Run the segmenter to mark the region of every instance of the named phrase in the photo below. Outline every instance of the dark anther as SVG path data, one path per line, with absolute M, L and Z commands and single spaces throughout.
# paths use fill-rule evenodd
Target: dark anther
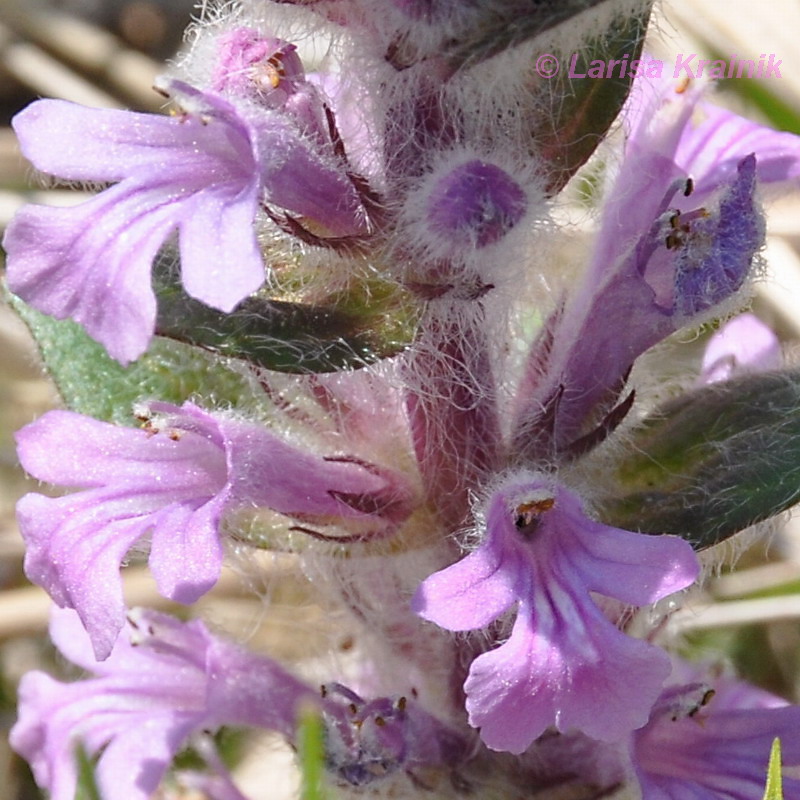
M 515 526 L 522 536 L 527 539 L 536 531 L 541 523 L 541 514 L 549 510 L 554 506 L 555 502 L 554 498 L 544 498 L 544 499 L 520 504 L 516 509 Z
M 681 246 L 682 242 L 682 239 L 680 235 L 676 233 L 669 233 L 666 237 L 665 241 L 665 245 L 667 249 L 675 249 Z

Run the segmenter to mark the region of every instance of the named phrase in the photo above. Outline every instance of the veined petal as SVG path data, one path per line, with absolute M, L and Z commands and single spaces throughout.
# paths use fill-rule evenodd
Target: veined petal
M 143 353 L 151 337 L 155 322 L 156 302 L 150 284 L 150 269 L 154 256 L 175 225 L 169 211 L 153 193 L 134 191 L 119 185 L 93 199 L 72 208 L 23 207 L 8 226 L 3 243 L 8 255 L 8 283 L 10 289 L 39 310 L 60 319 L 71 317 L 78 322 L 120 362 L 126 365 Z
M 120 638 L 110 658 L 102 664 L 92 662 L 90 643 L 71 611 L 54 615 L 52 637 L 65 654 L 95 673 L 95 677 L 71 684 L 60 684 L 40 672 L 28 673 L 21 682 L 19 717 L 9 738 L 15 750 L 31 762 L 38 785 L 48 789 L 53 800 L 73 800 L 76 782 L 74 748 L 80 741 L 90 756 L 99 756 L 96 772 L 99 790 L 105 800 L 147 800 L 157 788 L 171 760 L 194 731 L 216 728 L 223 724 L 255 725 L 293 737 L 300 705 L 324 705 L 315 691 L 296 680 L 267 658 L 252 656 L 229 643 L 213 638 L 199 621 L 185 623 L 155 612 L 132 613 L 126 635 Z
M 633 729 L 643 725 L 670 669 L 668 657 L 656 648 L 627 636 L 616 629 L 590 600 L 552 586 L 527 602 L 521 603 L 510 639 L 503 645 L 478 657 L 472 664 L 465 686 L 470 724 L 480 729 L 482 739 L 489 748 L 521 754 L 551 725 L 562 732 L 578 730 L 595 739 L 606 741 L 621 740 Z
M 155 436 L 153 429 L 137 429 L 109 424 L 71 411 L 54 410 L 45 414 L 34 423 L 23 428 L 15 434 L 20 462 L 25 469 L 40 480 L 68 487 L 104 487 L 111 482 L 138 485 L 152 472 L 154 459 L 169 465 L 170 486 L 189 484 L 197 478 L 203 455 L 213 451 L 203 439 L 193 437 L 179 444 L 168 436 Z M 70 454 L 59 459 L 55 454 Z M 188 403 L 184 408 L 188 410 L 194 408 Z M 167 406 L 174 413 L 177 407 Z
M 227 510 L 261 506 L 326 525 L 350 519 L 371 521 L 378 529 L 392 528 L 410 513 L 409 488 L 399 475 L 353 459 L 319 456 L 292 446 L 262 427 L 210 414 L 189 403 L 181 407 L 155 402 L 150 408 L 159 417 L 143 430 L 121 428 L 64 411 L 53 411 L 18 433 L 20 461 L 33 476 L 85 490 L 58 499 L 28 494 L 18 504 L 21 531 L 28 545 L 25 566 L 29 579 L 45 588 L 60 605 L 75 608 L 92 636 L 98 657 L 107 657 L 124 619 L 119 567 L 130 547 L 150 533 L 150 564 L 161 594 L 179 602 L 192 603 L 216 583 L 222 563 L 221 521 Z M 62 461 L 54 453 L 67 454 Z
M 707 193 L 730 181 L 735 175 L 737 164 L 750 153 L 756 153 L 758 161 L 757 168 L 758 182 L 766 184 L 800 179 L 800 137 L 794 134 L 775 130 L 748 120 L 722 107 L 703 102 L 699 105 L 697 113 L 684 132 L 675 153 L 675 162 L 694 178 L 696 185 Z
M 188 203 L 180 222 L 179 242 L 181 261 L 181 280 L 188 294 L 209 306 L 228 312 L 232 310 L 248 295 L 260 288 L 264 281 L 264 266 L 255 236 L 251 235 L 258 198 L 258 188 L 254 181 L 237 193 L 226 196 L 218 187 L 198 192 L 192 203 Z
M 109 493 L 97 489 L 80 494 L 77 500 L 71 496 L 55 499 L 29 493 L 18 502 L 17 511 L 20 529 L 26 543 L 25 572 L 29 580 L 45 589 L 59 606 L 74 608 L 93 638 L 97 658 L 106 658 L 113 646 L 124 619 L 124 604 L 119 568 L 130 548 L 150 530 L 151 522 L 148 512 L 140 510 L 124 496 L 109 497 Z
M 643 796 L 649 800 L 762 800 L 772 740 L 780 738 L 783 767 L 789 767 L 791 776 L 783 775 L 784 798 L 794 797 L 800 790 L 796 769 L 800 764 L 800 708 L 774 697 L 771 703 L 764 699 L 765 692 L 727 678 L 718 678 L 705 683 L 668 687 L 656 705 L 646 726 L 633 733 L 631 755 Z
M 702 370 L 697 383 L 703 385 L 726 380 L 739 375 L 780 368 L 783 362 L 780 342 L 772 330 L 751 313 L 744 313 L 732 319 L 719 329 L 710 339 L 703 355 Z
M 597 740 L 622 740 L 631 730 L 644 724 L 670 668 L 666 655 L 657 648 L 623 634 L 601 611 L 591 593 L 641 605 L 653 602 L 694 582 L 700 568 L 689 544 L 676 538 L 652 537 L 618 530 L 588 519 L 577 496 L 542 473 L 523 473 L 507 481 L 494 495 L 487 506 L 485 539 L 474 553 L 424 581 L 413 601 L 418 614 L 453 631 L 485 626 L 516 602 L 516 618 L 510 640 L 474 660 L 464 686 L 471 725 L 480 728 L 483 741 L 492 748 L 521 754 L 551 725 L 564 732 L 576 729 Z M 487 595 L 487 608 L 469 609 L 465 599 L 479 606 Z
M 561 504 L 565 523 L 569 520 L 570 532 L 574 539 L 574 546 L 570 556 L 571 568 L 579 573 L 586 587 L 592 591 L 635 605 L 647 605 L 684 588 L 695 581 L 699 573 L 699 564 L 691 546 L 685 541 L 675 536 L 646 536 L 610 527 L 586 518 L 576 500 L 565 498 Z
M 141 170 L 171 170 L 177 152 L 182 150 L 189 157 L 192 147 L 198 145 L 198 135 L 206 145 L 211 135 L 199 133 L 196 126 L 174 117 L 112 109 L 96 109 L 57 99 L 42 99 L 31 104 L 16 115 L 12 122 L 23 153 L 40 171 L 66 179 L 117 182 Z
M 24 113 L 18 126 L 23 148 L 37 166 L 65 176 L 122 181 L 91 200 L 73 208 L 24 207 L 12 222 L 5 235 L 10 289 L 37 308 L 58 318 L 72 317 L 124 364 L 136 359 L 146 348 L 155 323 L 155 299 L 150 287 L 149 270 L 156 253 L 173 230 L 180 229 L 180 245 L 187 290 L 202 301 L 227 312 L 264 282 L 264 269 L 253 228 L 260 194 L 259 175 L 250 128 L 225 101 L 176 84 L 194 110 L 175 117 L 117 112 L 98 112 L 57 101 L 44 101 Z M 98 169 L 79 173 L 74 162 L 85 156 L 92 165 L 91 152 L 102 147 L 118 159 L 113 171 L 105 167 L 111 155 L 98 158 Z M 51 139 L 60 119 L 66 119 L 68 138 L 60 137 L 56 148 Z M 92 122 L 100 124 L 101 144 L 92 143 Z M 81 128 L 77 121 L 83 116 L 86 122 Z M 125 129 L 126 114 L 131 130 Z
M 515 570 L 509 570 L 505 555 L 486 548 L 480 548 L 449 567 L 430 576 L 419 587 L 412 600 L 412 610 L 423 618 L 449 630 L 460 631 L 485 627 L 511 607 L 517 600 L 517 575 Z

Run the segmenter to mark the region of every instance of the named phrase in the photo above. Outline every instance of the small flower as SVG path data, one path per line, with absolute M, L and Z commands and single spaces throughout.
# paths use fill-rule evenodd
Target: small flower
M 264 267 L 252 228 L 259 201 L 258 159 L 251 130 L 227 102 L 209 95 L 193 99 L 195 109 L 178 117 L 84 108 L 61 100 L 40 100 L 15 116 L 14 125 L 24 154 L 41 170 L 67 179 L 115 182 L 113 186 L 87 202 L 68 208 L 26 206 L 18 213 L 5 234 L 4 245 L 8 253 L 8 277 L 11 290 L 45 313 L 78 321 L 123 364 L 133 360 L 145 350 L 154 329 L 156 306 L 150 283 L 150 264 L 171 232 L 179 227 L 183 284 L 192 296 L 226 312 L 264 283 Z
M 745 284 L 764 239 L 764 221 L 754 193 L 756 184 L 800 179 L 800 137 L 759 126 L 702 101 L 705 87 L 681 85 L 670 79 L 658 80 L 640 76 L 622 113 L 628 132 L 624 158 L 606 199 L 591 261 L 580 282 L 554 314 L 531 354 L 514 435 L 516 450 L 532 458 L 562 451 L 585 431 L 586 418 L 616 401 L 636 357 L 693 320 L 696 316 L 730 298 Z M 552 440 L 531 435 L 549 415 Z
M 652 603 L 693 583 L 699 569 L 690 545 L 676 538 L 646 536 L 616 529 L 588 519 L 577 496 L 538 473 L 511 479 L 491 497 L 486 515 L 484 540 L 478 548 L 460 561 L 424 580 L 413 600 L 414 611 L 452 632 L 483 628 L 516 607 L 516 619 L 508 641 L 474 660 L 465 684 L 470 724 L 480 729 L 483 741 L 492 749 L 521 753 L 551 725 L 563 732 L 579 730 L 593 738 L 606 741 L 619 739 L 644 723 L 670 669 L 666 654 L 649 644 L 626 636 L 605 616 L 590 593 L 596 593 L 638 606 Z
M 751 154 L 740 161 L 731 184 L 718 188 L 706 206 L 681 211 L 694 189 L 691 181 L 674 181 L 656 203 L 654 187 L 645 188 L 640 196 L 629 195 L 624 180 L 630 171 L 625 167 L 615 185 L 629 199 L 624 206 L 615 197 L 605 210 L 592 260 L 582 280 L 552 320 L 545 337 L 549 343 L 545 360 L 535 345 L 528 381 L 535 381 L 519 423 L 519 446 L 524 452 L 528 446 L 523 440 L 548 412 L 555 441 L 549 445 L 560 452 L 579 436 L 587 417 L 617 398 L 636 357 L 705 312 L 731 297 L 745 284 L 765 238 L 765 224 L 755 194 L 756 158 Z M 655 171 L 663 167 L 663 157 L 654 150 L 648 162 Z M 631 231 L 631 218 L 642 228 Z M 625 235 L 636 235 L 632 241 L 625 241 Z M 644 207 L 649 209 L 643 219 L 641 214 Z
M 65 656 L 94 675 L 89 679 L 65 685 L 40 672 L 28 673 L 21 682 L 18 720 L 10 733 L 11 746 L 31 763 L 38 785 L 49 790 L 52 800 L 74 800 L 76 785 L 76 747 L 81 743 L 90 757 L 99 756 L 95 776 L 103 800 L 147 800 L 156 789 L 173 758 L 195 731 L 214 730 L 224 724 L 258 726 L 294 739 L 299 709 L 304 706 L 317 707 L 324 704 L 315 691 L 298 681 L 269 659 L 250 655 L 236 646 L 211 636 L 201 621 L 183 622 L 152 611 L 131 611 L 125 635 L 120 637 L 110 657 L 102 663 L 91 658 L 92 647 L 74 612 L 58 610 L 51 623 L 51 638 Z
M 377 782 L 400 770 L 408 771 L 418 767 L 447 765 L 451 769 L 463 761 L 467 753 L 467 743 L 461 736 L 405 697 L 380 697 L 367 702 L 346 686 L 334 683 L 323 686 L 323 696 L 332 701 L 341 700 L 348 713 L 326 721 L 326 764 L 328 769 L 343 785 L 362 786 Z
M 218 96 L 200 91 L 179 81 L 162 81 L 160 87 L 179 102 L 183 112 L 173 117 L 112 110 L 87 109 L 61 100 L 38 100 L 15 117 L 14 124 L 23 152 L 39 169 L 67 179 L 111 182 L 115 184 L 90 200 L 68 209 L 25 205 L 13 220 L 5 234 L 10 289 L 39 310 L 56 317 L 75 319 L 123 365 L 143 354 L 155 327 L 156 302 L 150 283 L 150 267 L 160 247 L 178 229 L 182 280 L 188 294 L 206 304 L 227 312 L 264 283 L 264 267 L 253 225 L 260 207 L 266 201 L 315 222 L 329 236 L 361 235 L 367 228 L 366 214 L 354 184 L 335 155 L 309 140 L 291 116 L 265 108 L 238 108 Z
M 272 108 L 283 108 L 293 93 L 306 82 L 304 69 L 295 45 L 278 38 L 263 36 L 253 28 L 237 28 L 218 38 L 218 55 L 214 70 L 212 85 L 214 91 L 222 93 L 228 92 L 235 96 L 250 97 Z
M 307 521 L 334 524 L 346 519 L 370 520 L 379 528 L 391 527 L 406 514 L 406 484 L 361 462 L 344 457 L 325 458 L 296 449 L 262 427 L 218 417 L 188 403 L 181 408 L 162 403 L 151 406 L 164 420 L 143 430 L 119 427 L 66 411 L 52 411 L 17 433 L 20 462 L 37 479 L 85 490 L 55 499 L 32 493 L 22 498 L 17 507 L 21 530 L 27 544 L 25 568 L 28 579 L 45 588 L 60 606 L 75 608 L 90 633 L 99 659 L 108 655 L 125 618 L 119 567 L 131 547 L 147 535 L 150 542 L 149 564 L 161 595 L 182 603 L 192 603 L 216 583 L 224 556 L 219 524 L 228 510 L 260 505 Z
M 643 797 L 649 800 L 762 800 L 771 746 L 775 737 L 780 737 L 783 767 L 800 767 L 800 709 L 762 691 L 728 678 L 720 678 L 712 681 L 674 685 L 665 690 L 653 709 L 649 722 L 632 736 L 632 757 Z M 785 798 L 794 797 L 800 790 L 800 779 L 784 776 L 783 789 Z

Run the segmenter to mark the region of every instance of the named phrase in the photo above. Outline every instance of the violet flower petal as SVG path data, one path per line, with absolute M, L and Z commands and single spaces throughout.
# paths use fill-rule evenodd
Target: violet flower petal
M 20 462 L 35 477 L 85 491 L 54 499 L 28 493 L 18 504 L 20 527 L 27 544 L 25 567 L 29 579 L 45 588 L 59 605 L 76 608 L 93 638 L 98 658 L 107 656 L 122 624 L 124 611 L 118 568 L 131 546 L 152 531 L 149 563 L 162 595 L 189 604 L 215 585 L 224 555 L 220 535 L 220 522 L 227 509 L 245 506 L 265 506 L 279 512 L 320 520 L 324 524 L 349 519 L 371 520 L 380 528 L 394 526 L 404 518 L 408 488 L 393 472 L 372 470 L 360 462 L 327 459 L 297 449 L 261 427 L 217 417 L 187 403 L 181 408 L 160 402 L 151 407 L 165 419 L 145 430 L 121 428 L 65 411 L 52 411 L 17 434 Z M 54 453 L 68 454 L 67 459 L 54 457 Z
M 204 106 L 196 112 L 176 117 L 92 110 L 55 100 L 40 100 L 17 117 L 15 123 L 24 154 L 38 167 L 62 176 L 122 181 L 91 200 L 73 208 L 25 207 L 11 223 L 5 235 L 10 289 L 35 307 L 58 318 L 72 317 L 124 364 L 143 353 L 154 326 L 155 303 L 148 276 L 154 256 L 171 231 L 179 227 L 182 270 L 188 292 L 201 301 L 227 312 L 264 282 L 264 269 L 252 226 L 258 207 L 259 189 L 258 170 L 250 130 L 228 103 L 203 95 Z M 86 130 L 100 130 L 100 142 L 92 142 Z M 52 137 L 63 126 L 67 136 Z
M 547 596 L 534 599 L 531 604 L 521 602 L 509 641 L 473 661 L 465 686 L 470 724 L 480 729 L 481 738 L 489 748 L 518 754 L 524 752 L 550 725 L 562 732 L 578 730 L 599 741 L 617 741 L 646 722 L 653 701 L 670 672 L 669 660 L 664 653 L 642 641 L 633 639 L 618 631 L 590 600 L 551 587 Z
M 737 164 L 750 153 L 756 153 L 758 160 L 758 180 L 762 185 L 800 179 L 800 137 L 753 122 L 706 100 L 713 84 L 705 83 L 685 84 L 667 72 L 663 76 L 655 77 L 643 73 L 635 80 L 621 117 L 629 132 L 629 144 L 638 149 L 643 142 L 648 150 L 657 150 L 661 158 L 669 160 L 686 176 L 692 175 L 696 189 L 695 202 L 702 200 L 734 177 Z M 630 178 L 637 179 L 631 170 Z
M 705 102 L 699 105 L 699 123 L 692 120 L 683 134 L 674 155 L 675 162 L 690 175 L 704 193 L 713 191 L 733 179 L 738 162 L 750 153 L 757 154 L 757 177 L 760 184 L 780 183 L 800 179 L 800 136 L 766 127 L 746 119 L 724 108 Z
M 80 740 L 90 755 L 99 755 L 96 777 L 101 794 L 107 800 L 147 800 L 156 789 L 172 759 L 192 732 L 227 724 L 255 725 L 292 736 L 296 727 L 296 715 L 301 704 L 321 704 L 318 694 L 268 659 L 249 655 L 233 645 L 211 637 L 200 621 L 185 623 L 151 611 L 131 616 L 130 637 L 121 637 L 110 658 L 102 664 L 92 664 L 89 641 L 72 612 L 56 613 L 51 627 L 53 639 L 65 653 L 97 674 L 95 678 L 64 685 L 39 672 L 29 673 L 21 682 L 19 717 L 9 737 L 13 748 L 31 762 L 38 785 L 48 789 L 53 800 L 73 800 L 76 781 L 74 747 Z
M 111 356 L 124 364 L 136 359 L 146 349 L 155 326 L 156 301 L 150 285 L 151 263 L 172 225 L 163 209 L 150 207 L 136 194 L 124 196 L 125 189 L 115 187 L 98 197 L 73 208 L 23 207 L 10 223 L 3 242 L 8 254 L 8 283 L 11 290 L 42 312 L 61 319 L 70 317 L 81 324 L 92 337 L 103 344 Z M 130 250 L 130 236 L 135 240 L 134 250 Z M 77 251 L 81 252 L 74 261 L 70 255 Z
M 141 170 L 158 171 L 158 165 L 169 165 L 173 159 L 176 147 L 188 148 L 198 132 L 195 124 L 170 116 L 111 109 L 96 109 L 57 99 L 44 99 L 31 104 L 15 115 L 12 124 L 24 155 L 41 171 L 69 180 L 118 182 Z M 203 135 L 204 144 L 209 136 Z
M 509 641 L 473 661 L 465 686 L 471 725 L 481 728 L 481 736 L 489 747 L 521 753 L 551 724 L 564 731 L 575 727 L 596 739 L 617 740 L 645 722 L 670 666 L 660 650 L 624 635 L 603 614 L 590 596 L 594 592 L 629 603 L 644 606 L 692 584 L 700 568 L 689 544 L 675 537 L 651 537 L 612 528 L 586 518 L 579 498 L 541 474 L 531 473 L 508 482 L 490 501 L 486 517 L 486 535 L 480 547 L 465 559 L 429 577 L 419 588 L 412 604 L 419 615 L 453 631 L 483 626 L 505 611 L 514 598 L 518 603 L 517 618 Z M 465 600 L 479 604 L 488 596 L 487 609 L 475 609 Z
M 422 583 L 412 599 L 411 609 L 422 617 L 452 631 L 464 631 L 485 627 L 499 617 L 518 600 L 514 572 L 508 569 L 505 555 L 489 548 L 479 548 L 451 566 L 430 576 Z
M 783 362 L 780 343 L 771 329 L 750 312 L 739 315 L 728 322 L 711 337 L 704 352 L 701 373 L 698 380 L 700 386 L 727 380 L 739 375 L 779 368 Z
M 800 707 L 790 706 L 777 698 L 765 701 L 764 692 L 738 681 L 722 678 L 703 686 L 669 687 L 655 706 L 647 725 L 634 732 L 632 739 L 632 758 L 643 796 L 650 800 L 715 800 L 722 797 L 738 800 L 762 800 L 771 746 L 775 736 L 781 739 L 782 766 L 791 768 L 792 777 L 785 775 L 783 779 L 784 797 L 794 797 L 800 790 L 796 769 L 800 764 Z

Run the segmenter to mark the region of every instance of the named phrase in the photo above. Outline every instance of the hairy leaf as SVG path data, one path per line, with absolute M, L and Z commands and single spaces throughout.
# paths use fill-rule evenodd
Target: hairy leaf
M 290 373 L 319 373 L 361 367 L 398 353 L 410 343 L 414 330 L 414 315 L 408 298 L 396 286 L 361 283 L 349 292 L 336 295 L 323 304 L 310 304 L 255 296 L 247 299 L 228 314 L 213 309 L 186 295 L 173 273 L 156 272 L 156 291 L 158 299 L 157 333 L 226 356 L 243 360 L 259 367 Z
M 37 343 L 45 368 L 54 382 L 64 404 L 68 409 L 103 420 L 128 425 L 134 424 L 132 409 L 137 402 L 154 398 L 178 404 L 191 397 L 212 406 L 248 407 L 258 401 L 260 391 L 254 380 L 221 359 L 196 348 L 165 339 L 156 339 L 144 356 L 129 366 L 123 367 L 106 353 L 103 347 L 88 336 L 81 326 L 70 320 L 56 320 L 37 311 L 6 291 L 7 300 L 27 325 Z
M 697 549 L 708 547 L 755 523 L 773 517 L 800 500 L 800 369 L 752 375 L 695 390 L 662 408 L 633 433 L 628 450 L 616 472 L 617 491 L 600 504 L 602 520 L 621 527 L 653 534 L 675 534 L 690 540 Z
M 540 114 L 533 128 L 533 139 L 549 167 L 549 191 L 554 194 L 560 190 L 595 151 L 625 103 L 632 83 L 631 72 L 627 66 L 641 55 L 644 36 L 649 17 L 648 13 L 640 16 L 618 18 L 610 30 L 579 47 L 580 64 L 585 66 L 596 60 L 604 62 L 619 61 L 629 55 L 624 76 L 619 78 L 620 66 L 616 67 L 608 78 L 570 77 L 569 55 L 562 55 L 558 73 L 549 80 L 550 113 Z

